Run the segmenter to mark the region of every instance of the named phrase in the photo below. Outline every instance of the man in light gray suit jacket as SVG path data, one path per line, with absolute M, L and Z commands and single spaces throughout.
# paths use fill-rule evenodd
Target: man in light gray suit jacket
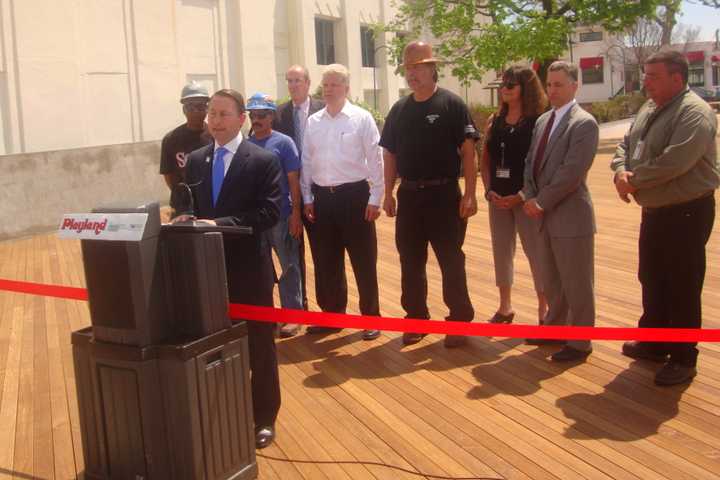
M 594 285 L 594 244 L 595 224 L 593 206 L 586 182 L 586 178 L 597 150 L 599 131 L 596 120 L 578 105 L 574 98 L 578 87 L 578 70 L 575 65 L 558 60 L 549 67 L 547 79 L 547 91 L 552 110 L 542 115 L 536 123 L 526 165 L 523 193 L 525 201 L 524 210 L 526 214 L 539 220 L 538 252 L 549 308 L 543 325 L 594 326 L 595 318 Z M 563 341 L 542 339 L 528 339 L 527 343 L 533 345 L 564 344 L 564 348 L 550 357 L 555 361 L 567 361 L 584 360 L 593 350 L 588 340 Z

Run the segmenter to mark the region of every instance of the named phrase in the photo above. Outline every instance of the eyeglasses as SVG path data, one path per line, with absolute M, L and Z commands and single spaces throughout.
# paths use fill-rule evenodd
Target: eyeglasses
M 272 112 L 264 111 L 250 111 L 249 115 L 251 119 L 263 119 L 272 114 L 270 113 Z
M 520 84 L 516 82 L 506 81 L 500 84 L 500 88 L 505 88 L 510 90 L 514 88 Z
M 191 112 L 203 112 L 207 110 L 208 106 L 208 104 L 204 102 L 190 102 L 183 104 L 184 111 Z

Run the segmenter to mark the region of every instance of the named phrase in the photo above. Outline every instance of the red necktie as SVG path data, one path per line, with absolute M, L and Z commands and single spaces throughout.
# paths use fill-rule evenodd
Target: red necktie
M 533 173 L 536 183 L 543 163 L 543 159 L 545 151 L 552 128 L 554 123 L 555 117 L 555 111 L 553 111 L 546 126 L 537 148 L 535 157 L 534 158 L 533 169 Z

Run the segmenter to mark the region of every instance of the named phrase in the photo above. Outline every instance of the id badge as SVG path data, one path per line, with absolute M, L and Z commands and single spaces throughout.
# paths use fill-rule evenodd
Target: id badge
M 496 173 L 496 177 L 498 178 L 505 179 L 509 179 L 510 177 L 510 169 L 506 168 L 497 168 Z
M 641 158 L 643 150 L 644 150 L 644 141 L 639 141 L 636 146 L 635 150 L 634 150 L 632 159 L 637 161 Z

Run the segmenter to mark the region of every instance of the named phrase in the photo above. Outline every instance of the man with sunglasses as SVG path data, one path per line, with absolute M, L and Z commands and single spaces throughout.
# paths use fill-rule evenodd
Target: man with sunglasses
M 276 154 L 280 160 L 283 173 L 281 180 L 282 199 L 280 217 L 276 225 L 264 233 L 263 243 L 274 250 L 280 262 L 282 272 L 279 282 L 279 291 L 282 308 L 302 310 L 302 284 L 299 259 L 299 242 L 302 233 L 301 200 L 299 173 L 301 164 L 296 146 L 292 139 L 286 135 L 273 130 L 273 119 L 277 109 L 275 102 L 264 93 L 256 93 L 249 98 L 246 108 L 249 112 L 253 132 L 248 141 Z M 297 330 L 300 326 L 296 324 L 285 324 L 291 326 Z
M 211 140 L 205 121 L 208 106 L 209 96 L 207 89 L 200 83 L 193 81 L 183 87 L 180 102 L 183 107 L 183 112 L 187 121 L 164 136 L 161 145 L 161 155 L 160 172 L 163 176 L 168 187 L 171 191 L 178 183 L 185 181 L 185 169 L 189 153 L 208 144 Z

